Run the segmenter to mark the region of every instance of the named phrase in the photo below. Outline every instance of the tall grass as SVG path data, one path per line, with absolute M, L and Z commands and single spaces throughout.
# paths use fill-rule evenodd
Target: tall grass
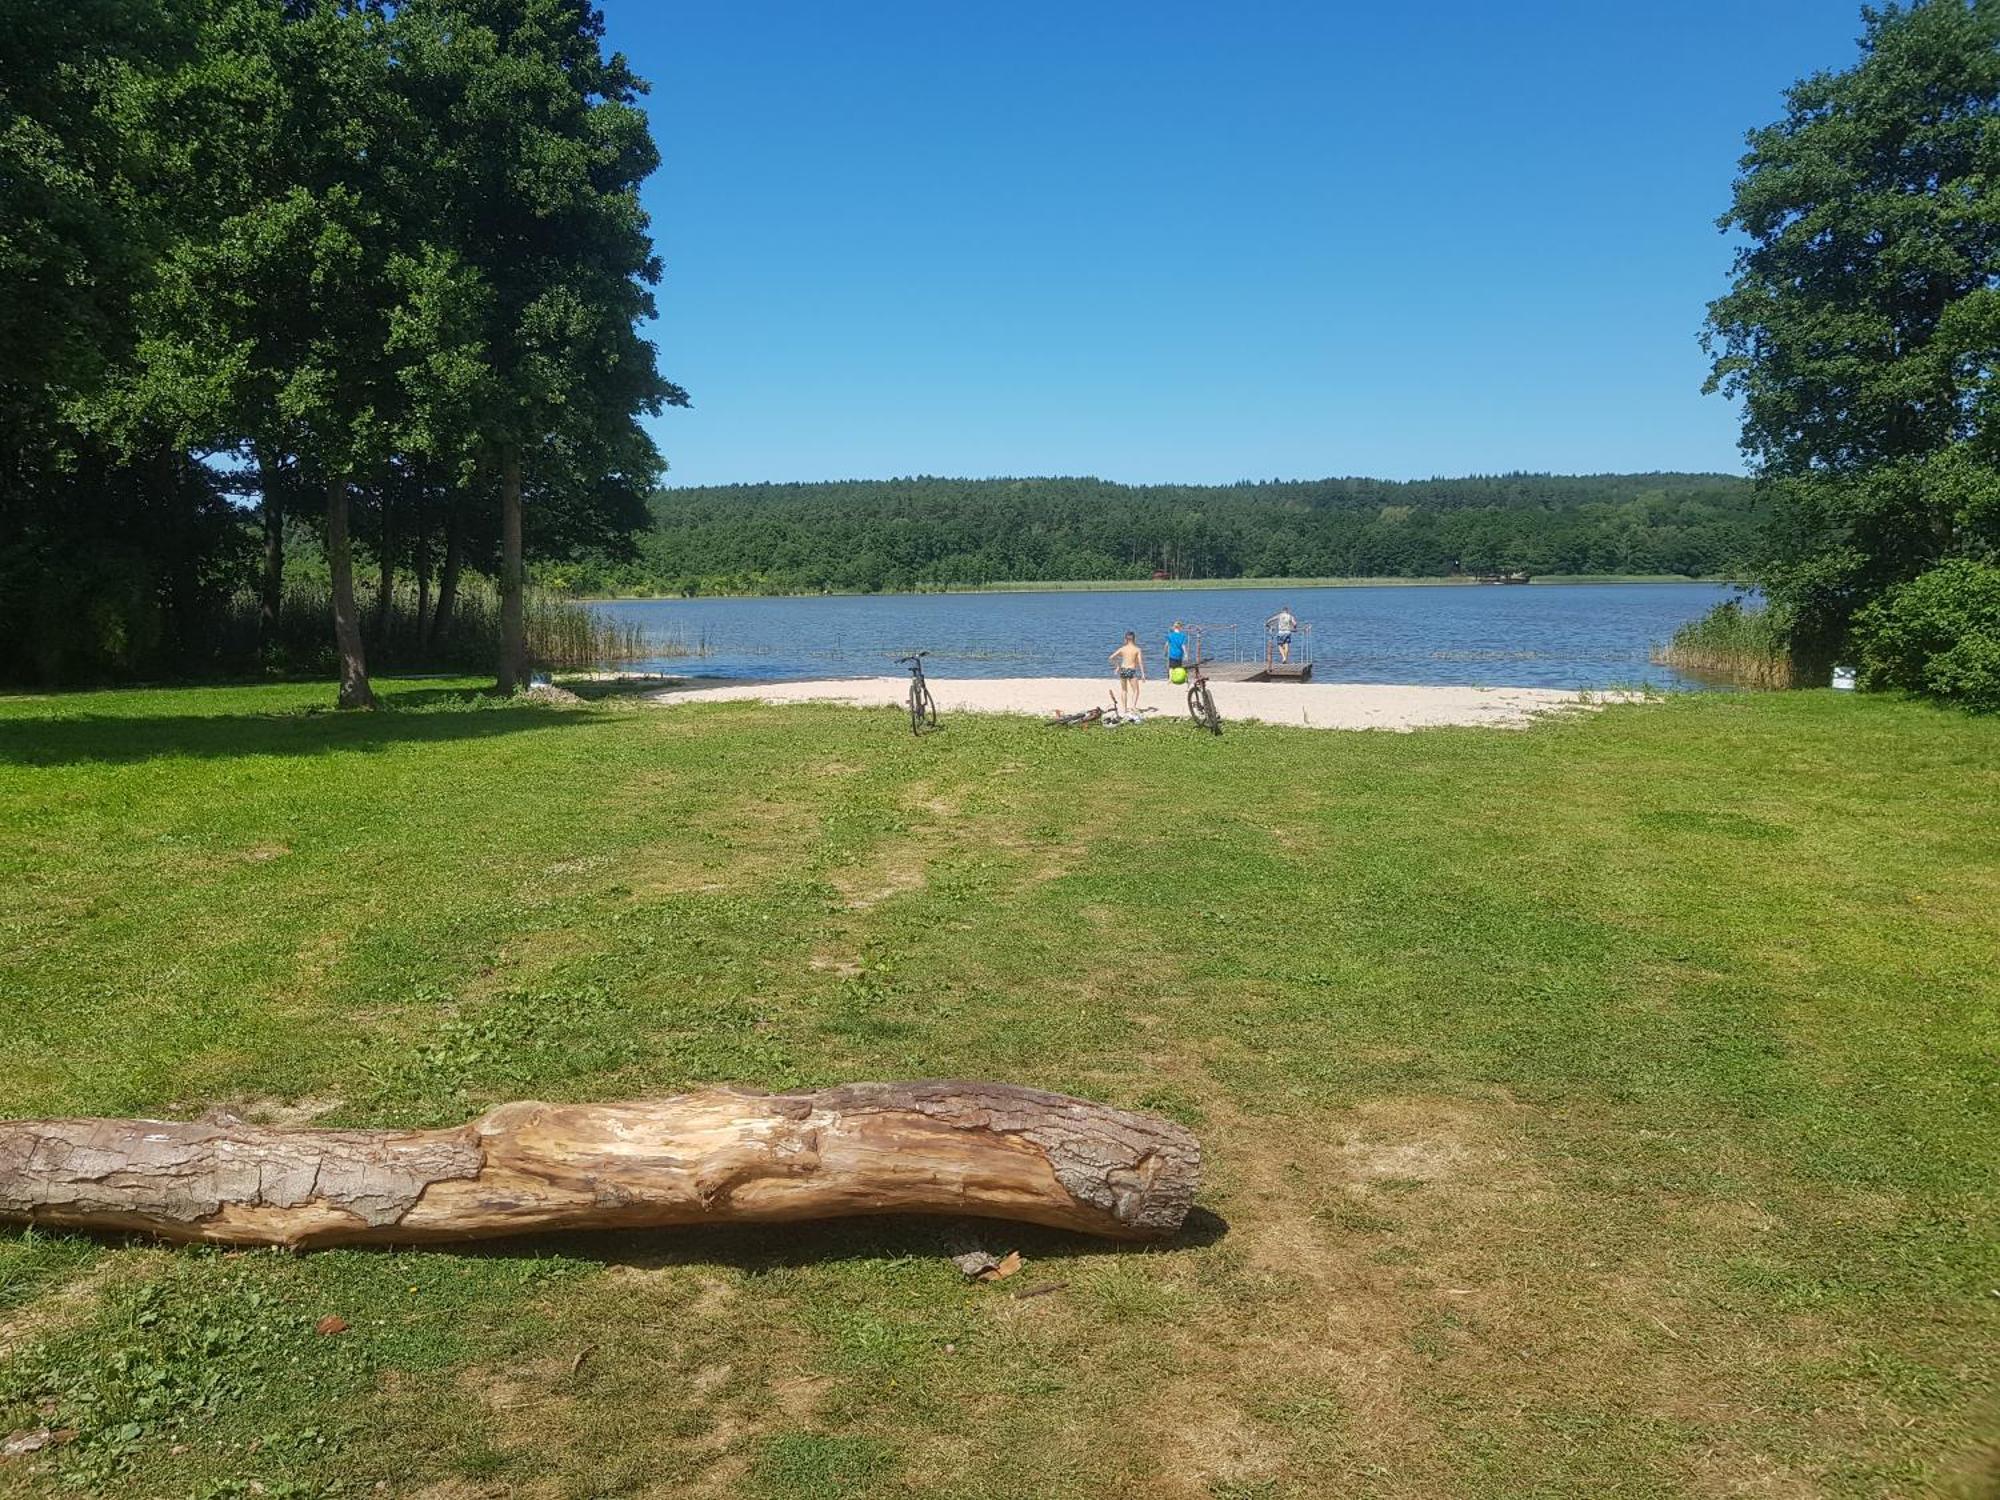
M 431 670 L 477 672 L 492 670 L 500 655 L 501 615 L 498 590 L 487 580 L 475 576 L 463 579 L 451 618 L 437 625 L 425 641 L 415 587 L 399 580 L 383 613 L 377 590 L 357 579 L 357 596 L 370 668 L 385 671 Z M 642 660 L 703 655 L 703 646 L 678 637 L 651 637 L 635 623 L 613 621 L 588 606 L 529 590 L 524 598 L 524 627 L 531 665 L 542 670 L 577 670 L 610 667 Z M 273 639 L 259 644 L 257 598 L 245 593 L 232 600 L 223 628 L 222 659 L 298 673 L 324 673 L 335 669 L 330 591 L 323 582 L 299 581 L 286 585 Z
M 1745 608 L 1741 600 L 1730 599 L 1718 605 L 1707 614 L 1678 628 L 1667 645 L 1653 649 L 1652 661 L 1676 670 L 1749 687 L 1780 689 L 1801 685 L 1801 680 L 1782 620 L 1767 607 Z

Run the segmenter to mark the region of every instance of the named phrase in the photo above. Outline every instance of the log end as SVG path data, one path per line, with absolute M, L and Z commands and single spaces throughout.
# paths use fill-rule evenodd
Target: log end
M 1192 1208 L 1201 1180 L 1201 1148 L 1191 1132 L 1164 1117 L 1022 1086 L 967 1080 L 921 1080 L 912 1082 L 851 1084 L 809 1094 L 772 1096 L 774 1103 L 806 1106 L 844 1116 L 872 1113 L 912 1113 L 956 1129 L 1015 1139 L 1039 1153 L 1071 1201 L 1070 1211 L 1043 1221 L 1120 1238 L 1158 1240 L 1178 1234 Z

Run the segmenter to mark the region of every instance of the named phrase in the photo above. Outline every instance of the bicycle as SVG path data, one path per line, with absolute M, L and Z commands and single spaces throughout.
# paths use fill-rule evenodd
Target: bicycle
M 1085 727 L 1096 724 L 1105 718 L 1107 712 L 1101 708 L 1091 708 L 1068 713 L 1060 713 L 1052 716 L 1046 721 L 1049 726 L 1064 728 Z
M 1222 722 L 1201 664 L 1198 659 L 1190 670 L 1187 703 L 1190 716 L 1195 724 L 1218 736 L 1222 733 Z
M 907 699 L 913 735 L 921 735 L 926 729 L 935 730 L 938 725 L 938 710 L 924 674 L 922 660 L 930 653 L 921 651 L 911 656 L 898 659 L 898 664 L 910 666 L 912 679 Z

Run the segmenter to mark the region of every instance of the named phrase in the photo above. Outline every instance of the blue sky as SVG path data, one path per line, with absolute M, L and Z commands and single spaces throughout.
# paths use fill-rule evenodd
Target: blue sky
M 604 0 L 610 39 L 655 86 L 648 105 L 665 161 L 646 192 L 666 270 L 657 335 L 664 368 L 695 401 L 656 424 L 676 484 L 906 475 L 1089 474 L 1132 482 L 1366 474 L 1394 478 L 1511 470 L 1739 469 L 1734 411 L 1698 391 L 1706 368 L 1695 338 L 1706 302 L 1723 288 L 1731 246 L 1715 229 L 1747 127 L 1775 118 L 1790 80 L 1853 61 L 1860 8 L 1849 0 L 1678 0 L 1666 6 L 1437 0 L 1429 4 L 1029 0 L 1002 5 Z

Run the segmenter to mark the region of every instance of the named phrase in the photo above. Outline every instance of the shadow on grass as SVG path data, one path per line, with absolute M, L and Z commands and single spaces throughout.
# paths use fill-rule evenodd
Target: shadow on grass
M 482 1240 L 440 1242 L 420 1246 L 380 1245 L 337 1247 L 343 1251 L 390 1254 L 425 1253 L 475 1259 L 566 1259 L 647 1269 L 687 1266 L 731 1267 L 751 1273 L 848 1261 L 944 1258 L 977 1248 L 999 1255 L 1016 1249 L 1041 1276 L 1024 1270 L 1012 1286 L 1021 1291 L 1059 1276 L 1059 1264 L 1095 1256 L 1175 1253 L 1214 1245 L 1230 1231 L 1225 1219 L 1196 1206 L 1179 1233 L 1162 1241 L 1119 1241 L 999 1219 L 894 1215 L 758 1225 L 688 1226 L 638 1230 L 556 1232 Z M 157 1246 L 162 1242 L 146 1235 L 43 1227 L 36 1233 L 77 1237 L 113 1247 Z M 3 1226 L 0 1240 L 27 1232 L 17 1226 Z M 222 1252 L 227 1246 L 181 1247 Z
M 541 1258 L 553 1256 L 646 1269 L 686 1266 L 730 1267 L 754 1272 L 846 1261 L 942 1258 L 978 1248 L 1001 1256 L 1014 1249 L 1047 1272 L 1051 1264 L 1097 1256 L 1170 1253 L 1214 1245 L 1228 1233 L 1227 1221 L 1206 1209 L 1194 1208 L 1179 1234 L 1162 1241 L 1120 1241 L 999 1219 L 902 1215 L 807 1221 L 785 1224 L 694 1226 L 641 1230 L 562 1232 L 427 1247 L 470 1257 Z M 1017 1285 L 1023 1287 L 1048 1279 L 1023 1272 Z
M 684 676 L 651 675 L 643 677 L 627 677 L 612 679 L 561 680 L 557 685 L 588 703 L 618 698 L 633 698 L 670 690 L 685 690 L 694 680 Z
M 586 721 L 577 715 L 530 704 L 481 706 L 479 693 L 440 689 L 396 693 L 389 707 L 366 713 L 319 712 L 199 716 L 97 715 L 0 721 L 0 763 L 39 766 L 130 763 L 168 757 L 221 758 L 258 755 L 310 755 L 376 751 L 398 744 L 457 741 L 573 726 Z

